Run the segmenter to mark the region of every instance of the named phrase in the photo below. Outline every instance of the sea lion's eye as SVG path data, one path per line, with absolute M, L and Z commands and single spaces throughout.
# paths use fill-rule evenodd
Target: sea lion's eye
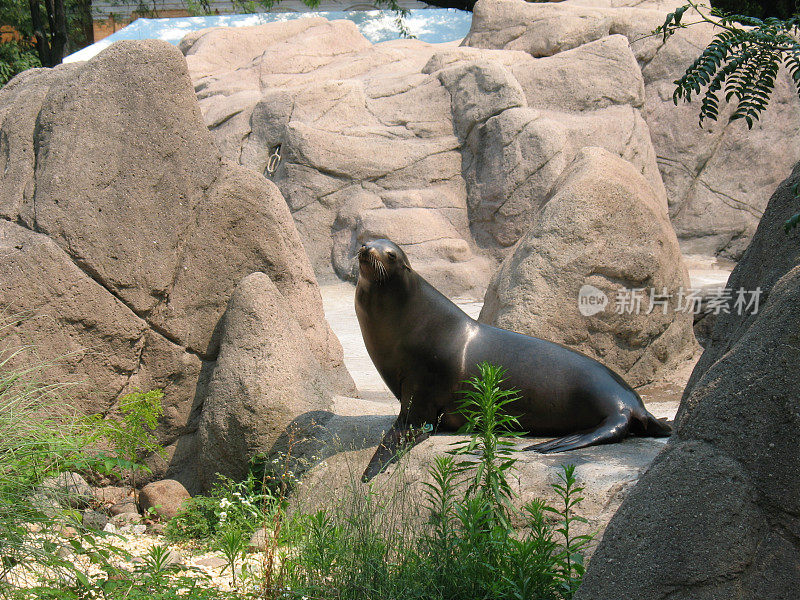
M 387 257 L 391 260 L 395 260 L 396 258 L 396 254 L 394 251 L 390 250 L 389 249 L 386 253 Z

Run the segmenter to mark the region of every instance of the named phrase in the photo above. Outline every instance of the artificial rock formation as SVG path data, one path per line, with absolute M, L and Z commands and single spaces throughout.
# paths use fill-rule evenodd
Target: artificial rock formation
M 271 280 L 264 273 L 254 273 L 244 278 L 235 289 L 221 323 L 221 337 L 219 354 L 208 384 L 196 440 L 197 463 L 197 481 L 202 489 L 211 489 L 218 473 L 235 480 L 243 479 L 247 474 L 248 461 L 258 453 L 291 452 L 293 445 L 309 434 L 311 430 L 291 427 L 296 418 L 309 413 L 323 413 L 330 408 L 332 400 L 331 386 L 313 351 L 309 347 L 291 307 Z
M 676 238 L 658 196 L 630 163 L 600 148 L 586 148 L 579 153 L 542 207 L 533 215 L 533 225 L 502 264 L 490 283 L 480 317 L 482 322 L 557 342 L 581 351 L 614 369 L 634 386 L 654 381 L 657 375 L 692 356 L 696 347 L 690 313 L 678 310 L 678 294 L 688 289 L 688 279 Z M 593 286 L 596 297 L 605 297 L 607 304 L 593 314 L 580 310 L 579 301 L 583 286 Z M 651 290 L 665 302 L 650 304 Z M 639 290 L 628 294 L 619 290 Z
M 672 99 L 674 83 L 713 37 L 712 26 L 700 25 L 681 30 L 665 42 L 660 36 L 649 35 L 654 28 L 663 23 L 667 13 L 685 3 L 680 0 L 568 0 L 556 3 L 528 3 L 515 0 L 479 0 L 475 7 L 471 31 L 463 43 L 471 47 L 524 52 L 535 57 L 564 57 L 612 34 L 622 34 L 628 39 L 641 71 L 644 85 L 641 113 L 647 123 L 670 206 L 670 217 L 684 252 L 690 254 L 718 254 L 738 259 L 754 233 L 769 194 L 788 173 L 800 151 L 800 115 L 795 94 L 788 77 L 779 75 L 769 109 L 750 131 L 742 121 L 727 123 L 732 108 L 723 108 L 718 122 L 707 122 L 701 130 L 697 124 L 699 106 L 697 102 L 675 106 Z M 584 76 L 565 71 L 564 76 L 578 90 L 595 85 Z M 613 135 L 619 142 L 629 134 L 618 129 Z M 606 74 L 603 78 L 609 86 L 616 87 Z
M 800 263 L 800 233 L 796 229 L 788 236 L 784 230 L 784 223 L 800 210 L 793 188 L 800 180 L 800 164 L 796 164 L 793 175 L 779 185 L 769 200 L 764 215 L 752 240 L 741 260 L 734 269 L 725 287 L 731 291 L 730 299 L 725 308 L 716 317 L 709 341 L 693 372 L 685 390 L 679 414 L 680 418 L 692 409 L 695 402 L 693 390 L 709 369 L 732 349 L 749 330 L 755 320 L 759 318 L 759 310 L 768 299 L 775 284 L 793 268 Z M 750 306 L 755 291 L 759 302 Z M 745 304 L 736 305 L 741 296 Z
M 80 383 L 70 392 L 83 413 L 112 411 L 119 396 L 134 389 L 164 389 L 166 411 L 159 430 L 160 442 L 173 446 L 199 412 L 204 379 L 216 359 L 218 347 L 213 334 L 235 284 L 244 276 L 257 270 L 268 274 L 283 297 L 292 303 L 299 330 L 333 389 L 347 393 L 354 385 L 343 366 L 341 347 L 325 321 L 315 278 L 290 214 L 277 188 L 262 176 L 223 160 L 203 122 L 181 52 L 158 40 L 117 43 L 86 63 L 25 72 L 0 91 L 0 274 L 0 311 L 16 317 L 3 331 L 8 345 L 34 345 L 43 359 L 55 361 L 48 374 L 52 381 Z
M 646 125 L 640 114 L 644 87 L 635 59 L 622 36 L 607 36 L 555 57 L 536 59 L 523 51 L 487 50 L 406 40 L 370 45 L 352 23 L 314 18 L 233 30 L 218 28 L 190 34 L 181 42 L 205 120 L 226 157 L 263 174 L 277 149 L 282 158 L 272 177 L 286 198 L 317 273 L 352 277 L 354 252 L 363 240 L 386 236 L 402 246 L 419 272 L 448 295 L 482 295 L 493 267 L 491 259 L 500 259 L 529 227 L 531 216 L 573 156 L 585 145 L 599 145 L 635 164 L 667 206 Z
M 790 182 L 786 182 L 771 199 L 762 222 L 729 283 L 763 284 L 768 293 L 757 314 L 742 318 L 717 320 L 709 361 L 698 364 L 688 396 L 684 399 L 676 433 L 613 517 L 588 569 L 576 600 L 599 600 L 608 598 L 689 600 L 766 598 L 788 600 L 800 596 L 800 456 L 796 442 L 800 437 L 800 414 L 796 395 L 800 331 L 800 268 L 796 260 L 798 234 L 787 237 L 781 229 L 781 219 L 789 205 Z M 793 181 L 798 179 L 800 169 L 795 169 Z

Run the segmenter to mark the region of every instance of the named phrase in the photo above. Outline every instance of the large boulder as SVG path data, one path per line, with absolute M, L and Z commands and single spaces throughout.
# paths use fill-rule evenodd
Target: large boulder
M 189 35 L 182 42 L 204 117 L 226 156 L 260 173 L 271 173 L 288 203 L 317 273 L 353 278 L 353 256 L 361 242 L 378 236 L 397 240 L 423 275 L 448 295 L 483 295 L 493 265 L 526 230 L 532 213 L 577 151 L 587 145 L 599 145 L 632 162 L 667 204 L 647 130 L 639 111 L 643 101 L 643 83 L 637 63 L 623 36 L 607 36 L 558 56 L 536 59 L 523 51 L 489 50 L 403 40 L 371 45 L 347 22 L 306 19 L 300 24 L 272 24 L 234 32 L 217 28 Z M 232 47 L 242 48 L 242 55 L 230 58 Z
M 654 191 L 630 163 L 600 148 L 586 148 L 580 152 L 546 201 L 533 216 L 533 224 L 491 280 L 479 321 L 557 342 L 586 353 L 620 373 L 632 386 L 647 383 L 694 354 L 696 346 L 692 330 L 692 314 L 679 309 L 679 292 L 688 290 L 688 278 L 676 239 L 664 209 Z M 607 302 L 589 310 L 578 302 L 592 296 Z M 651 304 L 651 289 L 662 302 Z M 619 296 L 621 289 L 636 291 Z
M 551 57 L 535 59 L 523 52 L 514 50 L 485 50 L 469 47 L 443 49 L 434 54 L 424 70 L 436 74 L 450 94 L 454 128 L 462 141 L 462 170 L 466 185 L 471 231 L 478 245 L 493 257 L 502 258 L 529 228 L 535 213 L 576 153 L 585 146 L 600 146 L 630 162 L 645 176 L 666 210 L 667 202 L 646 125 L 640 114 L 644 89 L 639 68 L 623 36 L 609 36 Z
M 72 394 L 81 413 L 112 412 L 119 396 L 135 389 L 163 388 L 166 411 L 159 428 L 159 440 L 172 448 L 197 418 L 196 394 L 218 354 L 214 332 L 237 280 L 254 271 L 265 271 L 293 304 L 301 335 L 337 391 L 352 391 L 353 384 L 343 365 L 341 347 L 326 323 L 314 274 L 283 198 L 277 188 L 262 176 L 223 160 L 202 120 L 182 53 L 169 44 L 157 41 L 131 41 L 114 44 L 87 63 L 26 72 L 0 91 L 0 216 L 0 272 L 6 285 L 0 286 L 0 310 L 16 317 L 3 331 L 10 343 L 36 346 L 42 360 L 51 362 L 50 381 L 78 383 Z
M 304 458 L 297 455 L 297 446 L 304 438 L 314 434 L 314 427 L 324 423 L 314 421 L 313 414 L 322 422 L 327 419 L 332 400 L 331 385 L 317 358 L 311 350 L 294 315 L 294 310 L 268 276 L 262 273 L 253 273 L 243 279 L 235 289 L 221 323 L 221 337 L 219 354 L 208 385 L 197 435 L 197 473 L 199 486 L 206 491 L 215 484 L 217 473 L 238 481 L 247 475 L 249 461 L 257 454 L 291 453 L 294 460 Z M 309 420 L 306 428 L 293 422 L 298 418 L 307 415 Z
M 800 231 L 794 230 L 788 237 L 784 230 L 784 223 L 800 209 L 794 190 L 800 180 L 800 163 L 798 163 L 791 176 L 780 184 L 768 202 L 764 215 L 750 244 L 729 278 L 725 288 L 730 291 L 730 299 L 716 317 L 709 341 L 686 386 L 679 414 L 680 419 L 693 408 L 695 402 L 694 389 L 709 369 L 732 349 L 749 330 L 755 320 L 759 319 L 759 309 L 768 299 L 777 281 L 800 263 Z M 745 302 L 737 304 L 740 298 Z
M 672 98 L 674 84 L 716 33 L 712 25 L 700 24 L 679 31 L 665 42 L 662 37 L 650 35 L 653 29 L 664 22 L 667 13 L 686 2 L 679 0 L 650 1 L 618 0 L 568 0 L 557 3 L 530 3 L 513 0 L 479 0 L 475 6 L 471 30 L 463 44 L 471 47 L 523 52 L 535 57 L 565 56 L 613 34 L 622 34 L 628 39 L 640 68 L 644 84 L 642 115 L 647 123 L 670 205 L 670 216 L 684 252 L 692 254 L 719 254 L 736 259 L 741 256 L 755 230 L 769 194 L 788 173 L 800 151 L 800 119 L 796 110 L 796 95 L 788 75 L 780 73 L 769 109 L 750 131 L 742 121 L 727 123 L 733 109 L 723 106 L 718 123 L 706 122 L 702 130 L 697 126 L 698 102 L 674 106 Z M 562 78 L 579 91 L 594 84 L 584 76 L 575 76 L 574 71 Z M 688 12 L 683 21 L 693 18 Z
M 800 459 L 797 442 L 800 437 L 800 413 L 797 402 L 800 326 L 800 266 L 794 266 L 773 284 L 765 304 L 731 343 L 729 350 L 705 371 L 691 390 L 686 411 L 672 439 L 618 510 L 591 562 L 576 600 L 639 599 L 667 598 L 681 600 L 769 598 L 787 600 L 800 597 Z M 782 243 L 796 246 L 797 237 Z

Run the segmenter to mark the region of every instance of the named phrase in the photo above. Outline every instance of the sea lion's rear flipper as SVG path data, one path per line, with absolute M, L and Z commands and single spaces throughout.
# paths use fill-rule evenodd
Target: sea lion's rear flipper
M 411 426 L 404 419 L 398 418 L 383 438 L 365 471 L 362 477 L 362 482 L 367 482 L 380 473 L 389 465 L 395 462 L 406 452 L 422 441 L 428 438 L 431 433 L 431 428 L 423 426 L 419 427 Z
M 605 419 L 595 430 L 585 433 L 570 435 L 547 442 L 532 445 L 524 449 L 525 452 L 531 450 L 541 453 L 555 453 L 582 448 L 595 445 L 618 442 L 627 437 L 630 427 L 630 420 L 627 415 L 619 414 Z
M 648 412 L 646 422 L 644 435 L 652 437 L 669 437 L 672 433 L 672 428 L 666 419 L 657 418 Z

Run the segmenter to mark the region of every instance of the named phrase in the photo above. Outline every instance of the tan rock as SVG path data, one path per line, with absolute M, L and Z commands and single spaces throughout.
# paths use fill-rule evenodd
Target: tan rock
M 674 81 L 682 75 L 716 33 L 710 25 L 696 25 L 679 31 L 665 42 L 650 32 L 663 23 L 667 13 L 685 3 L 675 0 L 637 2 L 633 0 L 569 0 L 557 3 L 525 3 L 512 0 L 480 0 L 475 7 L 472 28 L 464 44 L 489 49 L 523 50 L 533 56 L 563 57 L 586 50 L 611 33 L 623 34 L 630 43 L 643 76 L 642 114 L 648 125 L 670 206 L 670 216 L 685 254 L 721 254 L 738 260 L 753 234 L 770 192 L 790 171 L 795 157 L 800 153 L 800 119 L 796 111 L 796 93 L 785 73 L 779 73 L 770 106 L 751 131 L 742 121 L 727 123 L 733 108 L 723 105 L 718 122 L 706 122 L 701 130 L 697 125 L 700 103 L 673 105 Z M 600 83 L 589 73 L 554 78 L 555 86 L 538 79 L 517 78 L 526 90 L 543 90 L 541 106 L 528 94 L 529 105 L 552 110 L 560 102 L 550 91 L 575 86 L 565 97 L 581 98 L 585 80 L 596 89 L 615 80 L 598 62 Z M 691 11 L 683 20 L 693 20 Z M 624 84 L 619 79 L 614 87 Z
M 149 40 L 117 43 L 86 63 L 28 73 L 0 91 L 0 136 L 7 141 L 6 152 L 0 153 L 0 213 L 5 218 L 0 225 L 0 271 L 9 285 L 0 290 L 0 308 L 9 314 L 26 313 L 29 318 L 16 321 L 5 331 L 12 343 L 35 345 L 43 360 L 55 363 L 48 376 L 59 382 L 82 382 L 73 389 L 80 413 L 112 412 L 119 396 L 133 389 L 163 388 L 165 414 L 158 431 L 160 441 L 170 447 L 195 427 L 199 409 L 194 402 L 219 349 L 213 334 L 237 281 L 254 270 L 266 272 L 291 302 L 304 339 L 337 390 L 353 392 L 353 383 L 343 366 L 341 347 L 325 322 L 315 277 L 280 191 L 260 175 L 223 161 L 203 121 L 181 53 L 167 43 Z M 160 472 L 179 465 L 159 463 Z
M 694 354 L 696 345 L 692 331 L 692 314 L 677 311 L 680 289 L 688 290 L 688 278 L 673 230 L 654 192 L 631 164 L 599 148 L 586 148 L 580 152 L 534 218 L 533 225 L 501 266 L 490 284 L 480 318 L 482 322 L 557 342 L 584 352 L 615 370 L 634 386 L 649 382 Z M 579 310 L 579 292 L 583 286 L 592 286 L 610 302 L 603 310 L 587 316 Z M 621 289 L 640 289 L 641 309 L 616 302 Z M 649 294 L 651 287 L 658 295 L 669 294 L 667 304 L 650 305 Z
M 165 479 L 147 484 L 139 491 L 138 498 L 141 509 L 145 512 L 152 508 L 158 516 L 167 519 L 177 516 L 183 507 L 183 504 L 191 497 L 186 489 L 180 482 L 170 479 Z
M 304 460 L 300 444 L 304 438 L 313 435 L 314 423 L 328 419 L 332 396 L 332 386 L 304 338 L 290 306 L 272 281 L 264 273 L 253 273 L 240 282 L 229 302 L 221 327 L 220 351 L 204 398 L 197 439 L 197 476 L 200 489 L 208 490 L 217 482 L 217 473 L 236 480 L 246 476 L 249 461 L 257 452 L 273 456 L 279 453 L 290 454 L 293 461 Z

